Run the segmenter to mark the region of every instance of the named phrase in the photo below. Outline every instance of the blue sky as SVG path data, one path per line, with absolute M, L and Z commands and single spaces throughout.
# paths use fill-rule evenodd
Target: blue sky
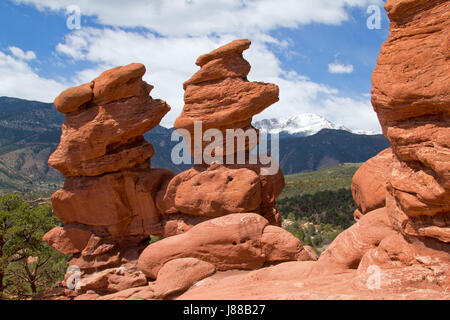
M 352 129 L 380 131 L 377 119 L 370 105 L 371 75 L 382 44 L 387 39 L 389 23 L 381 0 L 200 0 L 131 0 L 127 1 L 107 0 L 88 1 L 84 0 L 8 0 L 0 2 L 0 95 L 51 102 L 64 88 L 90 81 L 107 68 L 134 62 L 143 62 L 147 68 L 145 80 L 155 86 L 151 96 L 165 100 L 173 107 L 161 124 L 171 126 L 183 106 L 182 82 L 188 79 L 198 68 L 194 63 L 198 56 L 234 39 L 245 38 L 252 40 L 252 47 L 243 54 L 253 67 L 248 80 L 272 82 L 280 86 L 280 101 L 254 118 L 258 119 L 276 117 L 286 118 L 301 113 L 316 113 Z M 68 5 L 76 5 L 80 12 L 81 29 L 68 29 L 66 22 L 72 13 L 67 11 Z M 367 22 L 373 12 L 366 11 L 371 4 L 380 8 L 380 29 L 368 29 Z

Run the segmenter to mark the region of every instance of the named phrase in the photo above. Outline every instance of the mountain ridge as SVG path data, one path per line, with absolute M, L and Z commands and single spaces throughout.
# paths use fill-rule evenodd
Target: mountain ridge
M 355 134 L 376 135 L 377 133 L 367 130 L 352 130 L 342 125 L 336 124 L 330 121 L 324 117 L 313 113 L 301 113 L 288 118 L 273 118 L 260 120 L 253 123 L 253 126 L 264 133 L 275 134 L 279 134 L 283 136 L 291 135 L 292 136 L 310 136 L 317 133 L 323 129 L 327 129 L 344 130 Z
M 48 158 L 59 143 L 64 115 L 58 113 L 52 104 L 7 97 L 0 97 L 0 191 L 19 191 L 23 192 L 55 190 L 61 186 L 63 181 L 62 175 L 47 164 Z M 345 130 L 333 129 L 323 129 L 315 134 L 307 136 L 300 136 L 285 134 L 280 135 L 280 166 L 285 174 L 315 170 L 345 162 L 363 162 L 390 145 L 382 135 L 357 135 Z M 171 149 L 180 141 L 170 141 L 174 128 L 166 128 L 159 125 L 144 134 L 145 139 L 153 144 L 155 151 L 155 156 L 151 158 L 151 166 L 169 169 L 176 173 L 183 171 L 191 167 L 191 164 L 174 165 L 171 160 Z

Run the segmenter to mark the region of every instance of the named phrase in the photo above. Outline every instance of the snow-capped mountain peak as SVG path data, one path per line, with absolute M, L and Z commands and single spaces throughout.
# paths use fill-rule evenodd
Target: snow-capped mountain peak
M 278 119 L 274 118 L 257 121 L 253 123 L 253 126 L 263 132 L 272 134 L 281 133 L 286 133 L 291 135 L 308 136 L 312 135 L 323 129 L 328 129 L 343 130 L 357 134 L 375 134 L 368 131 L 352 131 L 344 126 L 335 124 L 323 117 L 319 115 L 311 113 L 302 113 L 286 119 Z

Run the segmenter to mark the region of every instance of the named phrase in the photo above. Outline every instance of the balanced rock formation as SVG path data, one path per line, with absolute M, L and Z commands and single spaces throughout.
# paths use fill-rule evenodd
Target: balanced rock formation
M 186 142 L 191 142 L 192 149 L 195 145 L 195 137 L 194 126 L 195 122 L 201 122 L 202 128 L 201 134 L 210 129 L 219 130 L 226 138 L 226 129 L 254 129 L 251 124 L 252 116 L 259 113 L 279 100 L 279 90 L 277 85 L 258 82 L 249 82 L 246 77 L 250 70 L 250 64 L 242 57 L 242 52 L 250 47 L 251 42 L 246 39 L 234 41 L 198 58 L 196 64 L 202 68 L 183 84 L 185 91 L 184 99 L 185 103 L 182 113 L 175 121 L 174 128 L 187 130 L 190 134 Z M 227 151 L 225 139 L 223 145 L 215 149 L 215 153 L 232 154 L 237 152 L 234 146 Z M 209 143 L 204 141 L 202 147 L 197 151 L 202 151 Z M 256 146 L 247 144 L 246 149 Z M 194 160 L 196 154 L 193 152 Z
M 251 126 L 252 116 L 278 101 L 279 88 L 275 85 L 258 82 L 249 82 L 246 77 L 250 70 L 250 65 L 242 56 L 243 51 L 249 48 L 251 42 L 246 39 L 234 41 L 198 58 L 196 64 L 202 68 L 183 84 L 185 91 L 184 99 L 185 103 L 182 113 L 176 120 L 174 126 L 184 138 L 194 159 L 195 166 L 173 178 L 169 183 L 165 192 L 158 195 L 157 205 L 160 211 L 169 216 L 175 214 L 193 215 L 212 218 L 232 213 L 258 212 L 268 219 L 270 223 L 281 226 L 281 218 L 274 205 L 276 199 L 284 188 L 284 178 L 281 169 L 265 176 L 264 172 L 270 164 L 251 163 L 248 152 L 257 146 L 259 139 L 259 132 Z M 205 138 L 211 130 L 221 136 L 221 142 L 213 133 L 214 139 Z M 215 160 L 210 162 L 206 161 L 204 155 L 207 151 Z M 239 154 L 245 158 L 238 162 Z M 230 135 L 227 131 L 232 130 L 235 135 Z M 246 132 L 252 137 L 245 139 Z M 201 125 L 196 130 L 196 123 Z
M 150 159 L 154 153 L 152 145 L 144 140 L 143 133 L 157 125 L 170 108 L 164 101 L 152 99 L 149 94 L 152 87 L 141 80 L 146 68 L 140 64 L 132 64 L 106 71 L 90 83 L 66 90 L 55 99 L 55 108 L 66 115 L 60 144 L 49 160 L 49 164 L 62 172 L 66 178 L 64 187 L 52 196 L 53 213 L 64 223 L 64 227 L 53 228 L 43 239 L 60 252 L 71 255 L 68 272 L 61 284 L 66 288 L 65 295 L 74 299 L 169 299 L 186 291 L 197 282 L 217 272 L 240 269 L 250 270 L 287 261 L 315 260 L 314 254 L 304 249 L 300 241 L 288 232 L 275 225 L 281 225 L 280 215 L 275 208 L 275 201 L 284 187 L 284 178 L 280 168 L 271 173 L 271 162 L 253 163 L 249 158 L 241 164 L 208 163 L 202 162 L 176 176 L 167 170 L 150 168 Z M 183 85 L 186 90 L 185 107 L 175 126 L 178 130 L 194 134 L 196 120 L 205 124 L 200 135 L 213 128 L 225 133 L 227 129 L 250 129 L 252 116 L 278 100 L 278 87 L 272 84 L 252 83 L 245 78 L 251 67 L 241 54 L 251 44 L 247 39 L 233 42 L 199 58 L 197 63 L 202 69 Z M 250 151 L 259 141 L 255 140 L 236 150 L 228 149 L 227 153 L 236 158 L 241 149 L 247 158 Z M 215 155 L 226 157 L 225 144 L 216 148 Z M 149 245 L 150 235 L 166 237 Z M 201 146 L 200 150 L 209 147 L 207 143 Z
M 449 70 L 450 48 L 450 0 L 427 1 L 417 0 L 387 0 L 385 7 L 391 20 L 389 39 L 383 44 L 373 76 L 372 103 L 378 115 L 385 136 L 389 139 L 392 147 L 382 152 L 365 163 L 354 176 L 352 186 L 354 199 L 359 208 L 355 213 L 356 223 L 338 236 L 316 262 L 290 262 L 238 275 L 211 277 L 178 298 L 183 299 L 232 299 L 237 296 L 244 299 L 450 299 L 450 143 L 450 74 Z
M 155 279 L 154 297 L 169 297 L 175 293 L 180 294 L 187 290 L 196 282 L 217 272 L 258 269 L 268 264 L 276 264 L 288 261 L 313 260 L 317 257 L 305 250 L 299 240 L 282 228 L 280 216 L 275 207 L 275 201 L 284 187 L 284 178 L 280 169 L 270 172 L 270 164 L 252 163 L 249 156 L 250 152 L 258 143 L 258 132 L 251 125 L 252 116 L 278 100 L 278 87 L 272 84 L 247 82 L 246 76 L 251 66 L 242 58 L 242 52 L 250 46 L 250 41 L 245 39 L 232 42 L 200 57 L 196 63 L 202 68 L 190 79 L 184 83 L 185 93 L 185 105 L 182 113 L 175 122 L 175 127 L 184 138 L 194 159 L 194 167 L 175 176 L 156 195 L 156 206 L 163 215 L 164 239 L 151 244 L 140 255 L 137 267 L 151 280 Z M 248 139 L 238 146 L 229 147 L 230 141 L 234 143 L 244 131 L 250 129 L 255 139 Z M 211 129 L 223 139 L 203 139 Z M 209 163 L 202 155 L 209 150 L 216 160 Z M 229 129 L 241 129 L 237 136 L 226 138 Z M 244 153 L 245 161 L 235 162 Z M 188 265 L 191 269 L 180 273 Z M 231 158 L 233 163 L 226 163 Z
M 141 117 L 112 117 L 129 122 L 122 126 L 134 132 L 114 131 L 120 124 L 108 127 L 111 138 L 95 132 L 108 122 L 108 106 L 120 103 L 130 107 L 143 101 L 158 109 L 163 104 L 146 97 L 148 87 L 135 79 L 141 74 L 131 67 L 119 75 L 109 72 L 96 83 L 81 86 L 63 94 L 54 104 L 69 117 L 76 117 L 98 106 L 98 110 L 72 133 L 73 121 L 63 128 L 62 144 L 50 161 L 67 176 L 66 186 L 53 197 L 54 212 L 66 225 L 49 232 L 45 237 L 49 244 L 62 252 L 74 255 L 69 264 L 78 266 L 82 272 L 78 299 L 411 299 L 450 299 L 450 125 L 449 55 L 450 49 L 450 0 L 387 0 L 385 7 L 391 20 L 389 37 L 383 46 L 373 76 L 372 103 L 391 147 L 365 163 L 354 176 L 352 190 L 358 209 L 354 214 L 357 222 L 339 235 L 319 257 L 292 235 L 277 226 L 279 222 L 274 203 L 284 185 L 282 172 L 266 176 L 267 166 L 247 162 L 230 164 L 220 160 L 244 150 L 247 155 L 258 142 L 243 144 L 237 150 L 227 148 L 226 143 L 213 150 L 219 161 L 209 163 L 203 159 L 191 169 L 176 176 L 160 169 L 150 169 L 147 161 L 140 161 L 151 153 L 140 138 L 142 126 L 131 123 Z M 251 129 L 251 117 L 278 99 L 278 88 L 273 85 L 247 82 L 246 77 L 250 67 L 241 54 L 251 43 L 247 40 L 238 40 L 202 56 L 196 62 L 202 69 L 184 84 L 186 106 L 174 125 L 186 139 L 194 159 L 218 141 L 195 140 L 196 122 L 202 121 L 201 134 L 213 128 L 222 133 L 229 129 Z M 85 143 L 90 136 L 102 137 L 113 143 Z M 147 245 L 148 234 L 161 234 L 166 238 Z M 69 286 L 75 277 L 68 273 L 64 282 Z M 142 151 L 137 156 L 130 150 L 135 147 Z M 116 135 L 123 135 L 124 140 L 117 140 Z M 151 113 L 157 120 L 160 112 Z
M 158 124 L 170 108 L 164 101 L 151 98 L 149 94 L 153 87 L 142 80 L 145 70 L 145 65 L 134 63 L 106 71 L 89 83 L 65 90 L 54 101 L 55 108 L 66 115 L 59 146 L 49 159 L 49 164 L 60 171 L 66 178 L 64 187 L 53 194 L 52 199 L 53 214 L 64 223 L 64 227 L 54 228 L 44 236 L 44 241 L 60 252 L 73 255 L 69 263 L 82 276 L 78 291 L 114 292 L 147 283 L 145 276 L 134 267 L 140 251 L 148 244 L 149 235 L 162 235 L 163 230 L 155 199 L 160 187 L 174 176 L 170 171 L 162 169 L 151 169 L 149 160 L 154 154 L 153 146 L 144 139 L 143 134 Z

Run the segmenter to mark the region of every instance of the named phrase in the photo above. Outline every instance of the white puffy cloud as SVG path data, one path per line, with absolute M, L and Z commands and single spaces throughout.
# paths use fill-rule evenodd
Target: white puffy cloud
M 35 58 L 34 52 L 32 55 L 29 50 L 26 54 L 19 48 L 14 48 L 12 51 L 10 46 L 11 56 L 1 51 L 0 52 L 0 96 L 19 97 L 25 99 L 36 100 L 46 102 L 52 102 L 57 95 L 68 86 L 66 86 L 54 80 L 40 77 L 28 64 L 25 60 L 31 60 Z
M 34 52 L 29 50 L 25 52 L 20 48 L 12 46 L 8 47 L 8 49 L 12 54 L 12 55 L 18 59 L 27 61 L 36 59 L 36 56 Z
M 115 29 L 83 28 L 67 36 L 64 42 L 57 45 L 57 52 L 75 60 L 84 60 L 97 63 L 97 68 L 83 70 L 77 73 L 74 80 L 78 84 L 90 81 L 107 68 L 139 61 L 146 65 L 147 72 L 143 79 L 155 86 L 151 94 L 154 98 L 165 99 L 173 109 L 163 118 L 162 125 L 171 126 L 183 107 L 183 94 L 182 83 L 198 70 L 195 61 L 198 56 L 230 41 L 238 37 L 234 35 L 183 37 L 158 37 L 151 33 L 140 33 Z M 296 114 L 308 112 L 317 113 L 353 129 L 377 130 L 378 122 L 367 98 L 355 99 L 340 97 L 338 90 L 323 84 L 316 83 L 294 71 L 287 71 L 282 68 L 279 59 L 268 47 L 268 43 L 282 47 L 286 44 L 266 35 L 258 33 L 251 36 L 252 46 L 244 52 L 244 56 L 250 63 L 252 67 L 248 77 L 250 81 L 260 81 L 276 83 L 280 88 L 280 101 L 256 116 L 255 119 L 275 117 L 288 117 Z M 352 115 L 361 113 L 360 120 L 356 122 Z M 364 116 L 364 112 L 372 114 Z
M 353 73 L 354 70 L 354 66 L 351 64 L 346 65 L 338 62 L 336 62 L 328 64 L 328 72 L 334 74 L 349 74 Z
M 376 114 L 374 111 L 369 98 L 363 95 L 360 97 L 352 98 L 348 97 L 330 96 L 321 101 L 323 110 L 323 115 L 332 122 L 345 125 L 347 127 L 354 130 L 366 130 L 381 133 L 381 128 Z
M 348 8 L 355 7 L 364 9 L 371 4 L 384 5 L 382 0 L 216 0 L 127 0 L 13 0 L 18 3 L 33 5 L 41 11 L 49 10 L 64 13 L 69 5 L 79 5 L 82 16 L 94 17 L 98 23 L 103 24 L 103 28 L 86 27 L 82 24 L 80 30 L 72 30 L 56 48 L 56 54 L 63 59 L 93 63 L 94 67 L 77 71 L 67 82 L 66 86 L 77 85 L 91 80 L 108 68 L 135 62 L 143 62 L 148 70 L 143 79 L 155 86 L 151 96 L 166 100 L 173 109 L 162 121 L 162 125 L 171 126 L 183 107 L 183 94 L 182 83 L 199 69 L 194 63 L 198 56 L 239 37 L 252 39 L 252 46 L 243 54 L 252 66 L 249 81 L 262 81 L 276 83 L 280 88 L 280 101 L 254 118 L 287 117 L 300 113 L 313 112 L 353 129 L 377 130 L 378 122 L 367 97 L 342 97 L 337 90 L 325 84 L 317 83 L 295 71 L 283 69 L 279 60 L 269 46 L 280 51 L 289 50 L 289 40 L 275 38 L 268 32 L 280 27 L 293 28 L 312 23 L 337 25 L 349 19 Z M 41 81 L 46 81 L 30 71 Z M 358 122 L 353 115 L 358 114 Z M 25 95 L 15 94 L 21 98 Z M 136 27 L 140 29 L 124 29 Z
M 123 27 L 144 27 L 163 35 L 170 36 L 217 34 L 247 32 L 264 32 L 280 27 L 293 28 L 312 23 L 321 23 L 333 25 L 337 25 L 349 19 L 347 8 L 352 7 L 366 8 L 371 4 L 384 5 L 382 0 L 256 0 L 172 0 L 168 1 L 160 0 L 98 0 L 94 1 L 88 0 L 14 0 L 18 3 L 35 5 L 39 10 L 66 11 L 70 5 L 78 5 L 82 15 L 93 16 L 100 24 Z

